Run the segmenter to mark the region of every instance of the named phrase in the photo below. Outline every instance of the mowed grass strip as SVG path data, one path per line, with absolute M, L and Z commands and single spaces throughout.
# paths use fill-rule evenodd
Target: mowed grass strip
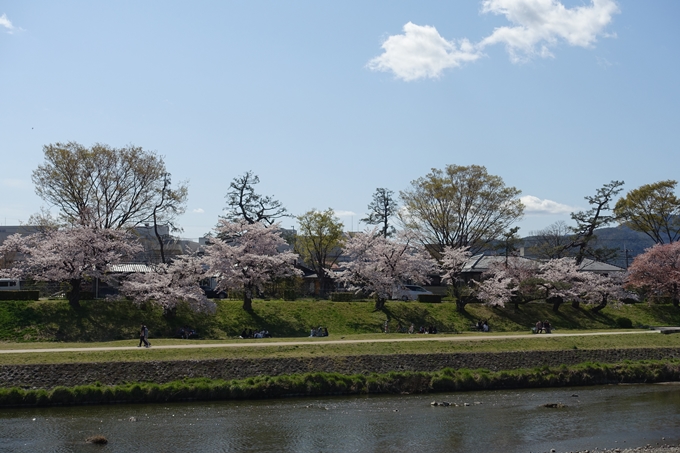
M 0 354 L 0 365 L 44 364 L 58 363 L 149 361 L 232 359 L 257 358 L 279 358 L 292 357 L 296 358 L 330 356 L 408 354 L 529 351 L 542 350 L 548 351 L 561 350 L 586 349 L 671 348 L 680 348 L 680 334 L 666 335 L 655 333 L 614 335 L 560 337 L 548 335 L 535 335 L 529 338 L 484 339 L 478 335 L 464 336 L 457 336 L 455 341 L 429 341 L 331 344 L 326 341 L 318 341 L 300 345 L 287 346 L 277 345 L 278 341 L 272 341 L 269 346 L 226 348 L 170 349 L 144 348 L 129 350 L 39 353 L 41 352 Z M 369 335 L 368 338 L 393 339 L 403 338 L 407 335 L 390 334 L 381 336 Z M 107 343 L 116 346 L 135 346 L 132 341 Z M 365 336 L 350 336 L 362 340 Z M 153 342 L 155 346 L 164 342 Z M 169 339 L 167 343 L 176 343 Z

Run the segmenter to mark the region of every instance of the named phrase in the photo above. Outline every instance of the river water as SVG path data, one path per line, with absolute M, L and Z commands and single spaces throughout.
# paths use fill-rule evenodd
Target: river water
M 680 443 L 680 384 L 660 385 L 629 385 L 528 390 L 445 393 L 425 395 L 373 396 L 188 403 L 8 409 L 0 410 L 0 452 L 363 452 L 415 451 L 420 452 L 543 452 L 555 448 L 558 452 L 598 448 L 633 447 L 658 443 Z M 83 440 L 95 434 L 104 435 L 110 442 L 105 446 L 87 444 Z M 430 401 L 448 401 L 459 406 L 431 407 Z M 567 406 L 562 408 L 547 408 L 542 405 L 560 402 Z

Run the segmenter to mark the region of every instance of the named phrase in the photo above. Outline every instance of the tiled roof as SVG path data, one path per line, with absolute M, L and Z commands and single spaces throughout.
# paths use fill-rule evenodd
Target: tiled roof
M 494 263 L 501 263 L 505 260 L 505 256 L 501 255 L 487 255 L 479 254 L 469 258 L 465 264 L 462 271 L 464 273 L 479 273 L 489 270 Z M 617 266 L 585 258 L 579 267 L 579 271 L 585 271 L 599 273 L 604 273 L 623 272 L 626 270 Z M 533 266 L 538 267 L 541 261 L 520 257 L 514 257 L 511 259 L 517 259 L 527 266 Z
M 471 272 L 483 272 L 491 268 L 493 264 L 505 262 L 506 257 L 503 255 L 486 255 L 481 254 L 470 257 L 463 267 L 462 272 L 466 273 Z M 510 259 L 516 259 L 529 266 L 538 266 L 538 262 L 522 257 L 513 257 Z

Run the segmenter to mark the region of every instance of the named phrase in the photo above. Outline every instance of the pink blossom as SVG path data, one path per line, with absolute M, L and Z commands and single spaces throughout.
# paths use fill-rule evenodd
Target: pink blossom
M 421 246 L 412 234 L 407 232 L 399 232 L 394 239 L 386 238 L 378 233 L 378 229 L 373 229 L 355 235 L 345 242 L 344 253 L 349 256 L 349 261 L 344 270 L 337 274 L 338 281 L 346 283 L 352 290 L 363 290 L 376 293 L 377 298 L 376 307 L 381 308 L 385 300 L 389 299 L 395 289 L 403 288 L 406 283 L 423 283 L 429 281 L 428 275 L 435 272 L 437 264 Z
M 163 308 L 166 312 L 173 309 L 181 302 L 186 302 L 195 311 L 214 313 L 217 306 L 206 297 L 204 291 L 200 288 L 199 284 L 205 273 L 205 267 L 200 259 L 193 255 L 175 256 L 170 264 L 158 264 L 153 266 L 153 272 L 132 274 L 123 281 L 121 287 L 121 292 L 138 303 L 145 302 L 151 302 Z
M 282 237 L 278 224 L 266 226 L 261 223 L 255 223 L 251 224 L 243 220 L 232 222 L 221 218 L 215 230 L 217 238 L 206 248 L 206 263 L 209 267 L 211 275 L 217 277 L 217 290 L 235 289 L 244 291 L 244 309 L 250 309 L 253 293 L 257 289 L 262 289 L 263 285 L 276 279 L 299 275 L 299 271 L 294 267 L 297 257 L 296 253 L 286 250 L 287 244 Z

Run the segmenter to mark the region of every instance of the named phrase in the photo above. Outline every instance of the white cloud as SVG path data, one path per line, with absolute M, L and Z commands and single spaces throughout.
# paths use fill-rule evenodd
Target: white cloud
M 339 217 L 347 217 L 356 216 L 357 214 L 352 211 L 342 210 L 334 210 L 334 214 Z
M 570 206 L 546 199 L 541 199 L 534 196 L 528 195 L 520 198 L 520 201 L 525 205 L 525 213 L 530 214 L 546 215 L 567 214 L 578 210 L 578 208 Z
M 16 29 L 16 28 L 7 17 L 5 13 L 3 13 L 0 17 L 0 27 L 3 27 L 8 31 L 6 32 L 12 34 Z
M 368 61 L 367 68 L 376 71 L 393 72 L 396 77 L 408 81 L 424 78 L 439 78 L 445 69 L 460 66 L 464 63 L 478 60 L 486 47 L 497 44 L 505 45 L 511 60 L 516 63 L 527 61 L 533 57 L 554 57 L 550 49 L 563 41 L 572 46 L 592 47 L 599 36 L 610 37 L 605 29 L 619 9 L 615 0 L 591 0 L 590 5 L 567 8 L 559 0 L 483 0 L 481 12 L 504 16 L 512 25 L 497 28 L 488 36 L 475 45 L 466 39 L 449 41 L 442 37 L 434 26 L 421 26 L 409 22 L 403 27 L 404 34 L 389 36 L 382 45 L 383 54 Z
M 446 68 L 458 67 L 467 62 L 476 60 L 481 56 L 468 40 L 462 40 L 457 43 L 453 41 L 448 41 L 439 34 L 435 27 L 417 25 L 410 22 L 403 27 L 404 34 L 389 36 L 381 46 L 385 50 L 383 54 L 370 60 L 367 67 L 372 70 L 378 71 L 393 72 L 397 78 L 409 81 L 421 78 L 438 78 Z
M 198 209 L 193 209 L 192 212 L 194 213 L 203 214 L 205 212 L 204 209 L 200 208 L 196 208 Z
M 496 44 L 505 44 L 513 62 L 525 61 L 533 56 L 549 57 L 553 56 L 549 49 L 562 40 L 572 46 L 591 47 L 597 40 L 597 36 L 608 36 L 604 30 L 611 21 L 613 15 L 619 12 L 618 6 L 614 0 L 592 0 L 591 5 L 567 8 L 558 0 L 484 0 L 482 4 L 482 12 L 505 16 L 514 26 L 497 27 L 492 34 L 480 42 L 480 47 Z

